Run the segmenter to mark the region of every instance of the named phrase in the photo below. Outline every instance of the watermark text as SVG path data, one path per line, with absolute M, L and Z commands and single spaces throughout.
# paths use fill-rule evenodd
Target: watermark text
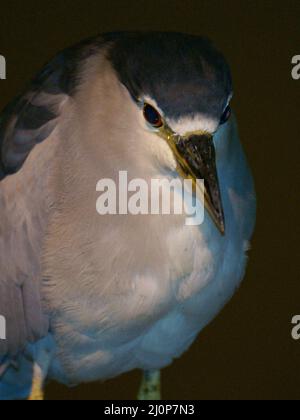
M 300 55 L 295 55 L 292 59 L 292 63 L 293 67 L 292 70 L 292 78 L 295 80 L 299 80 L 300 78 Z
M 120 171 L 118 183 L 112 179 L 102 179 L 97 183 L 96 190 L 101 193 L 96 203 L 96 209 L 99 215 L 186 215 L 185 222 L 187 226 L 200 226 L 204 221 L 204 180 L 198 180 L 196 189 L 193 182 L 190 178 L 184 180 L 177 178 L 170 180 L 168 178 L 162 179 L 152 179 L 149 181 L 142 179 L 133 179 L 129 181 L 127 171 Z
M 1 80 L 5 80 L 6 78 L 6 60 L 4 56 L 2 55 L 0 55 L 0 78 Z
M 293 329 L 292 330 L 292 338 L 297 341 L 298 340 L 300 340 L 300 315 L 295 315 L 292 319 L 292 325 L 294 325 Z
M 6 340 L 6 321 L 5 317 L 0 315 L 0 340 Z

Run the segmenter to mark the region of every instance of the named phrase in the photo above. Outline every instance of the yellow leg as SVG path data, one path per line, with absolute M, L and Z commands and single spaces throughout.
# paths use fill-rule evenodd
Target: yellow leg
M 30 401 L 40 401 L 44 400 L 44 396 L 43 389 L 44 380 L 42 370 L 39 366 L 39 365 L 35 363 L 34 365 L 33 374 L 33 379 L 31 393 L 28 399 Z
M 138 400 L 161 400 L 161 376 L 160 371 L 156 370 L 158 371 L 148 371 L 144 372 L 144 376 L 142 382 L 138 395 Z

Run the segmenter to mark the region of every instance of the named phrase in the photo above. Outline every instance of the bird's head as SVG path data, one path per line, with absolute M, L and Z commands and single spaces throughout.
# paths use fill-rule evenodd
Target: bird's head
M 107 34 L 106 39 L 111 46 L 108 53 L 108 57 L 116 72 L 119 80 L 128 90 L 130 99 L 134 104 L 135 116 L 140 125 L 153 153 L 163 166 L 172 171 L 176 170 L 182 177 L 192 179 L 197 189 L 196 179 L 204 179 L 205 191 L 205 207 L 221 233 L 225 233 L 225 220 L 219 183 L 214 136 L 220 126 L 228 120 L 231 112 L 229 103 L 232 96 L 232 85 L 229 67 L 223 57 L 207 39 L 195 36 L 175 33 L 147 33 L 138 33 Z

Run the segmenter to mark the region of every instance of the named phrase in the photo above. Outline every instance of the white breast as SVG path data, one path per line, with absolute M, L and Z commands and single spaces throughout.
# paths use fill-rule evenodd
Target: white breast
M 197 335 L 217 314 L 232 295 L 242 279 L 246 262 L 245 251 L 251 234 L 255 212 L 253 184 L 236 135 L 227 130 L 217 141 L 222 141 L 226 135 L 232 139 L 218 164 L 226 223 L 226 236 L 222 237 L 208 216 L 200 227 L 185 226 L 185 217 L 174 216 L 163 219 L 157 216 L 145 217 L 104 216 L 99 224 L 95 219 L 94 207 L 90 204 L 91 213 L 71 221 L 67 217 L 71 212 L 62 212 L 50 231 L 47 247 L 47 278 L 54 281 L 47 290 L 47 298 L 53 311 L 52 326 L 58 347 L 57 352 L 58 356 L 52 367 L 52 375 L 59 380 L 72 383 L 110 378 L 135 368 L 147 369 L 162 368 L 184 352 L 195 339 Z M 73 244 L 60 249 L 54 233 L 60 231 L 58 225 L 62 226 L 65 244 Z M 81 196 L 79 201 L 72 202 L 72 210 L 80 207 L 82 200 Z M 65 276 L 70 280 L 72 287 L 67 287 Z M 94 195 L 85 199 L 95 200 Z
M 181 355 L 194 340 L 201 329 L 210 322 L 232 295 L 242 276 L 245 260 L 242 245 L 226 239 L 220 241 L 220 234 L 208 219 L 202 228 L 188 227 L 183 224 L 181 229 L 170 229 L 161 244 L 157 246 L 166 260 L 160 259 L 153 252 L 153 265 L 159 264 L 156 270 L 148 270 L 139 273 L 136 269 L 132 271 L 130 286 L 125 292 L 121 285 L 113 291 L 109 284 L 99 297 L 84 296 L 84 288 L 80 293 L 80 309 L 76 303 L 76 299 L 65 304 L 61 313 L 57 319 L 56 338 L 59 345 L 59 360 L 53 367 L 53 376 L 61 380 L 74 383 L 83 381 L 105 379 L 135 368 L 147 369 L 162 368 L 172 362 L 173 358 Z M 224 259 L 231 261 L 224 270 Z M 128 279 L 128 270 L 124 275 L 124 284 Z M 143 252 L 147 252 L 147 244 Z

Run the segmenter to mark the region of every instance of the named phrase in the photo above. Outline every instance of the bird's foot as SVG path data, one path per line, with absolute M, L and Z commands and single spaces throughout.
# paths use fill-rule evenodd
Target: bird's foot
M 144 374 L 142 382 L 138 395 L 138 400 L 161 400 L 161 374 L 159 370 L 155 371 L 145 371 Z
M 43 401 L 44 399 L 43 384 L 44 382 L 42 370 L 39 366 L 39 365 L 35 363 L 34 365 L 33 372 L 33 376 L 31 393 L 28 399 L 28 401 Z

